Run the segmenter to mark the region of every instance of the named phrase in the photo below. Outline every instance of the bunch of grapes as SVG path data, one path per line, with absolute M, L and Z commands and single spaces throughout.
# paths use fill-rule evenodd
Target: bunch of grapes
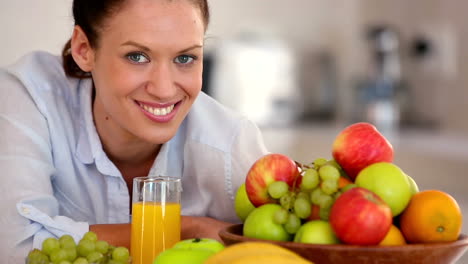
M 277 224 L 282 224 L 287 232 L 294 235 L 299 229 L 303 221 L 317 219 L 328 221 L 331 206 L 341 193 L 354 186 L 347 178 L 344 172 L 336 161 L 323 158 L 319 158 L 309 165 L 302 165 L 301 178 L 297 182 L 297 186 L 290 187 L 286 182 L 280 181 L 272 182 L 268 187 L 268 192 L 270 196 L 278 201 L 282 208 L 275 213 L 274 220 Z M 340 189 L 344 183 L 346 181 L 346 187 Z
M 47 264 L 51 263 L 56 264 L 126 264 L 130 263 L 129 250 L 125 247 L 116 247 L 111 245 L 105 241 L 99 240 L 96 234 L 90 231 L 85 234 L 77 245 L 71 235 L 62 235 L 59 239 L 53 238 L 48 238 L 43 241 L 41 250 L 37 249 L 34 249 L 30 251 L 27 257 L 26 264 Z

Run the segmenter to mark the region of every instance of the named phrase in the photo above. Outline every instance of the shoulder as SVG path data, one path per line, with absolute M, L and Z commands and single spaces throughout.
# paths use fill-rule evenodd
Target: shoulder
M 27 92 L 40 108 L 45 107 L 50 107 L 50 102 L 65 100 L 69 103 L 73 100 L 74 95 L 77 91 L 70 86 L 78 86 L 79 80 L 67 77 L 63 69 L 61 57 L 42 51 L 35 51 L 25 55 L 19 59 L 16 63 L 9 66 L 3 71 L 7 74 L 4 78 L 15 80 L 16 84 L 12 87 L 6 87 L 3 89 L 16 89 L 17 84 L 25 88 Z M 6 85 L 3 80 L 1 86 Z
M 22 79 L 29 79 L 32 77 L 37 77 L 41 76 L 43 78 L 57 76 L 65 77 L 65 75 L 62 67 L 61 58 L 47 52 L 41 51 L 34 51 L 27 54 L 22 57 L 15 63 L 7 67 L 7 71 Z
M 187 117 L 187 134 L 190 139 L 210 146 L 224 152 L 228 152 L 232 149 L 232 144 L 237 140 L 239 135 L 244 134 L 240 131 L 252 129 L 256 131 L 257 127 L 252 122 L 244 116 L 224 106 L 211 97 L 202 92 L 199 95 Z

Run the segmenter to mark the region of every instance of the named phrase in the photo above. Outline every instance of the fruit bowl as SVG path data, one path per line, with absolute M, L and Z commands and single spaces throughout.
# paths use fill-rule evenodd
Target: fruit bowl
M 410 244 L 402 246 L 361 246 L 345 245 L 341 244 L 337 245 L 325 245 L 309 244 L 293 242 L 283 242 L 250 238 L 242 236 L 243 224 L 235 224 L 227 227 L 221 230 L 219 234 L 221 238 L 227 246 L 236 243 L 250 241 L 266 241 L 283 247 L 293 251 L 316 264 L 380 264 L 384 263 L 389 264 L 399 264 L 403 263 L 408 264 L 448 264 L 453 263 L 461 257 L 468 247 L 468 236 L 462 234 L 457 241 L 441 243 L 419 244 Z

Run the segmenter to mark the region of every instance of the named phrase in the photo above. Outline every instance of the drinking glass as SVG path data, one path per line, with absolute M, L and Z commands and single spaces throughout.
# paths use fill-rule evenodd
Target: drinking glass
M 180 178 L 170 177 L 136 177 L 133 181 L 132 210 L 131 237 L 131 252 L 133 264 L 151 264 L 158 254 L 171 247 L 180 240 L 181 226 L 181 206 L 180 202 L 181 190 L 181 182 Z

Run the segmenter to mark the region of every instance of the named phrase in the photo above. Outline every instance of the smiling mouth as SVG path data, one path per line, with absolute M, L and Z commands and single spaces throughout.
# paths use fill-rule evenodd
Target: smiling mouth
M 175 104 L 165 107 L 163 107 L 159 108 L 146 105 L 140 102 L 138 102 L 138 105 L 147 112 L 153 114 L 151 115 L 160 116 L 164 116 L 170 114 L 173 110 L 175 106 Z

